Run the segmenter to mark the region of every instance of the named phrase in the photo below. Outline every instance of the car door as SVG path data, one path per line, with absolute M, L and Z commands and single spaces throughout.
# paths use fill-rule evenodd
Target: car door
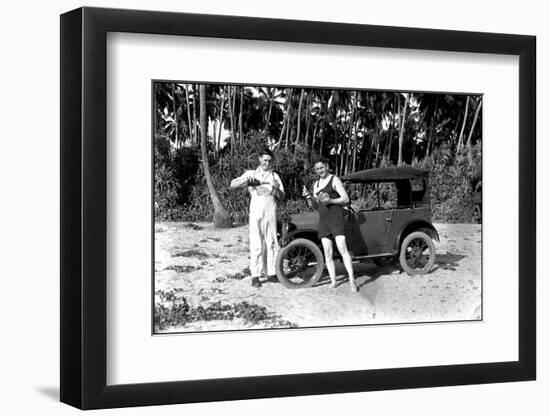
M 386 252 L 388 237 L 388 233 L 392 220 L 392 209 L 379 209 L 359 213 L 364 217 L 364 221 L 359 226 L 359 231 L 365 244 L 368 255 L 372 255 Z
M 391 209 L 383 206 L 380 198 L 380 187 L 375 183 L 365 183 L 363 184 L 355 184 L 354 188 L 351 192 L 351 199 L 352 215 L 348 215 L 347 240 L 354 256 L 361 256 L 385 253 L 387 241 L 388 228 L 391 222 Z
M 389 225 L 387 247 L 387 251 L 390 252 L 394 250 L 399 250 L 398 246 L 398 242 L 396 240 L 401 230 L 415 218 L 415 209 L 411 207 L 412 208 L 397 208 L 392 210 L 391 217 L 391 224 Z
M 347 208 L 344 216 L 346 227 L 346 241 L 348 246 L 348 250 L 351 252 L 352 256 L 363 256 L 368 254 L 367 247 L 367 243 L 364 239 L 363 235 L 361 231 L 362 226 L 366 221 L 366 216 L 364 212 L 360 211 L 354 211 Z
M 364 256 L 382 253 L 386 253 L 388 231 L 391 221 L 391 210 L 362 210 L 354 212 L 350 215 L 345 216 L 346 222 L 346 239 L 348 243 L 348 248 L 353 256 Z

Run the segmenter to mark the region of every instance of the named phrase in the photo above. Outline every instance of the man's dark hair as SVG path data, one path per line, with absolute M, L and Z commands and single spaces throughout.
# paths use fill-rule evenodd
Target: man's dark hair
M 272 152 L 269 148 L 265 147 L 265 148 L 260 149 L 258 153 L 258 157 L 263 157 L 261 156 L 267 155 L 271 157 L 272 158 L 274 157 Z

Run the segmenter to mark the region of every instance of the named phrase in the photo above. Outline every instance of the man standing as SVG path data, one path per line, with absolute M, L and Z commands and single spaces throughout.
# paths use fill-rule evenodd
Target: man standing
M 276 207 L 277 199 L 282 199 L 284 195 L 284 189 L 278 174 L 272 171 L 273 155 L 270 150 L 266 149 L 259 153 L 259 167 L 254 170 L 248 170 L 241 176 L 231 181 L 230 188 L 236 188 L 247 185 L 251 197 L 249 218 L 250 250 L 250 269 L 252 278 L 251 285 L 255 287 L 261 287 L 260 278 L 262 274 L 267 275 L 267 280 L 273 282 L 277 281 L 275 269 L 275 260 L 279 247 L 277 238 Z

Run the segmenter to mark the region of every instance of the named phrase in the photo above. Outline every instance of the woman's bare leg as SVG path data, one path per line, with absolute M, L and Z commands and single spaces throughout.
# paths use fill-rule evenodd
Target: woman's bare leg
M 333 258 L 333 245 L 331 239 L 324 237 L 321 240 L 324 251 L 325 259 L 326 264 L 330 279 L 331 279 L 331 286 L 333 289 L 336 285 L 336 281 L 335 266 Z
M 353 267 L 352 263 L 351 256 L 347 248 L 345 236 L 343 235 L 337 235 L 335 238 L 338 249 L 342 257 L 347 272 L 348 274 L 352 293 L 353 292 L 357 292 L 358 290 L 355 283 Z

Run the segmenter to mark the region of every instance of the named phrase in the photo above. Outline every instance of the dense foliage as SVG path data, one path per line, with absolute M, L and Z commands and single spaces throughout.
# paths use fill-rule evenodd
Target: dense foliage
M 207 90 L 208 138 L 206 142 L 209 168 L 213 185 L 234 222 L 247 221 L 249 197 L 246 189 L 229 189 L 229 182 L 248 169 L 254 169 L 258 166 L 257 151 L 266 146 L 273 150 L 276 170 L 282 179 L 286 192 L 286 200 L 279 206 L 282 213 L 294 213 L 307 209 L 301 196 L 303 184 L 310 187 L 314 179 L 312 164 L 317 155 L 328 157 L 335 172 L 340 175 L 369 167 L 404 165 L 412 165 L 430 170 L 431 194 L 434 221 L 455 222 L 469 222 L 472 216 L 472 184 L 481 178 L 481 96 L 452 95 L 448 94 L 394 93 L 359 91 L 208 85 Z M 155 215 L 157 220 L 212 221 L 213 211 L 210 192 L 206 183 L 201 153 L 197 86 L 190 84 L 155 83 Z

